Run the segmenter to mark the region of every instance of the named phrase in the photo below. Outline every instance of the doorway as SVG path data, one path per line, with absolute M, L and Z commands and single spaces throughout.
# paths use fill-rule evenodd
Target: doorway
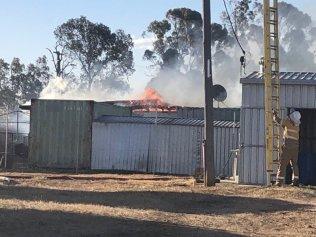
M 301 120 L 300 131 L 300 137 L 299 158 L 298 162 L 300 173 L 300 182 L 305 185 L 316 185 L 316 110 L 312 109 L 299 109 L 302 116 Z

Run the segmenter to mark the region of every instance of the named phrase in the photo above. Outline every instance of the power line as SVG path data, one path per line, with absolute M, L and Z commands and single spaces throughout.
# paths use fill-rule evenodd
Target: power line
M 244 56 L 246 53 L 246 52 L 243 48 L 237 35 L 232 22 L 231 19 L 229 12 L 227 7 L 226 0 L 223 0 L 223 1 L 225 8 L 228 20 L 229 20 L 233 33 L 238 44 Z

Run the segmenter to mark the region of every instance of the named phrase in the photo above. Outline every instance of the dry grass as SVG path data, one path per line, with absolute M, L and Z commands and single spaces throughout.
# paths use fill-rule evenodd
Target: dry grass
M 232 184 L 223 183 L 211 188 L 206 188 L 196 184 L 193 179 L 180 177 L 145 175 L 126 175 L 108 174 L 82 175 L 30 174 L 6 173 L 17 180 L 16 185 L 0 186 L 0 236 L 316 236 L 315 191 L 310 189 L 290 188 L 269 188 L 254 186 L 240 186 Z

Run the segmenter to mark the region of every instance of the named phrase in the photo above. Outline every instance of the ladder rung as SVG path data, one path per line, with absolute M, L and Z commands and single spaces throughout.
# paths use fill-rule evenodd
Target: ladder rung
M 275 7 L 270 7 L 270 11 L 275 12 L 277 12 L 278 9 Z

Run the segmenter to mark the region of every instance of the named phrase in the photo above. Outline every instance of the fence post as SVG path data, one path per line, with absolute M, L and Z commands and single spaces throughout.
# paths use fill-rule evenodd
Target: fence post
M 7 164 L 8 150 L 8 106 L 6 106 L 6 125 L 5 140 L 5 165 L 4 163 L 5 169 L 7 168 Z

